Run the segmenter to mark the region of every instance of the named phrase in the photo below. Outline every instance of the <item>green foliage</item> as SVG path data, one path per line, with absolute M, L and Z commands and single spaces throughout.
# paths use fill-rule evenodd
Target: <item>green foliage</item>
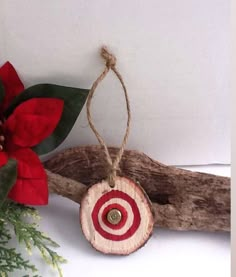
M 17 161 L 13 159 L 9 159 L 7 163 L 4 166 L 0 167 L 0 208 L 1 206 L 9 192 L 12 186 L 15 184 L 17 175 Z
M 52 240 L 46 235 L 37 229 L 38 225 L 35 221 L 39 219 L 38 213 L 34 208 L 20 205 L 6 200 L 0 209 L 0 277 L 8 277 L 10 272 L 11 273 L 17 270 L 24 270 L 25 273 L 28 270 L 35 272 L 37 271 L 36 267 L 27 260 L 24 259 L 21 253 L 17 253 L 16 249 L 8 247 L 8 244 L 12 238 L 13 231 L 19 243 L 24 245 L 30 255 L 34 248 L 38 249 L 46 263 L 50 265 L 57 270 L 60 277 L 63 276 L 59 265 L 67 261 L 50 248 L 53 247 L 58 247 L 58 244 Z M 33 220 L 33 222 L 27 222 L 27 218 Z
M 47 138 L 39 144 L 32 149 L 39 155 L 45 154 L 51 151 L 60 145 L 67 136 L 71 130 L 79 114 L 83 107 L 88 95 L 89 90 L 69 87 L 60 86 L 51 84 L 39 84 L 28 88 L 16 97 L 15 98 L 9 107 L 5 112 L 5 116 L 8 117 L 19 104 L 27 100 L 34 98 L 58 98 L 64 101 L 64 107 L 63 111 L 62 116 L 58 125 L 52 134 Z

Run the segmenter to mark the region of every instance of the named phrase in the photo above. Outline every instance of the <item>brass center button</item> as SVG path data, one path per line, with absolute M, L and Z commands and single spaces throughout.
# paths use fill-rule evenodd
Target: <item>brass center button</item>
M 108 222 L 114 225 L 118 224 L 121 220 L 122 219 L 122 215 L 120 211 L 117 209 L 111 209 L 107 214 L 107 218 Z

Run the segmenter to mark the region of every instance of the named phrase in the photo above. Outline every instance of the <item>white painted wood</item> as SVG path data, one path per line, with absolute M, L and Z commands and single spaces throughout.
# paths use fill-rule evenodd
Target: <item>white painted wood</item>
M 116 177 L 114 189 L 110 187 L 107 181 L 103 181 L 90 187 L 88 191 L 85 195 L 81 203 L 80 212 L 80 221 L 82 230 L 86 238 L 92 245 L 95 249 L 107 254 L 127 255 L 137 250 L 145 244 L 152 234 L 154 222 L 150 203 L 146 195 L 144 195 L 140 187 L 136 185 L 131 181 L 123 177 Z M 137 227 L 132 235 L 128 232 L 126 239 L 118 240 L 107 239 L 100 231 L 96 230 L 92 216 L 91 216 L 97 203 L 101 197 L 115 190 L 125 193 L 130 198 L 134 200 L 136 204 L 140 218 L 140 223 Z M 98 222 L 101 229 L 112 235 L 119 236 L 126 234 L 128 230 L 132 227 L 133 223 L 138 221 L 132 206 L 126 199 L 122 199 L 119 197 L 113 197 L 102 204 L 97 213 Z M 115 230 L 106 226 L 102 219 L 102 213 L 107 206 L 116 203 L 118 204 L 126 210 L 128 215 L 125 225 L 116 230 Z

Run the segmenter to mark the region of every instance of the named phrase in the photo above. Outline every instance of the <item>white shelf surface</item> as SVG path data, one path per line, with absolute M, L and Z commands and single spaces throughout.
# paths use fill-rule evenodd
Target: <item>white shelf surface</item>
M 67 259 L 68 263 L 62 266 L 64 277 L 75 277 L 79 276 L 86 277 L 117 277 L 134 276 L 189 277 L 207 277 L 211 276 L 218 277 L 230 277 L 230 233 L 187 232 L 173 231 L 155 228 L 154 232 L 152 237 L 146 245 L 138 251 L 129 256 L 124 257 L 108 256 L 102 254 L 95 251 L 85 239 L 81 231 L 79 220 L 79 206 L 71 201 L 55 195 L 51 195 L 49 206 L 39 208 L 39 212 L 42 217 L 39 227 L 43 230 L 61 246 L 57 251 Z M 182 167 L 195 171 L 206 172 L 226 176 L 230 176 L 230 166 L 210 165 L 208 166 L 198 166 Z M 31 259 L 39 267 L 41 276 L 46 277 L 57 276 L 56 272 L 52 270 L 41 261 L 40 257 L 35 256 Z

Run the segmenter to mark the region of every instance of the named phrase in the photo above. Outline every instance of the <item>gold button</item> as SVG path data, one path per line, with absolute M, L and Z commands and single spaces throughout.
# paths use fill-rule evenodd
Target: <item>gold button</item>
M 121 220 L 122 216 L 121 212 L 117 209 L 111 209 L 107 214 L 107 218 L 108 222 L 114 225 L 119 223 Z

